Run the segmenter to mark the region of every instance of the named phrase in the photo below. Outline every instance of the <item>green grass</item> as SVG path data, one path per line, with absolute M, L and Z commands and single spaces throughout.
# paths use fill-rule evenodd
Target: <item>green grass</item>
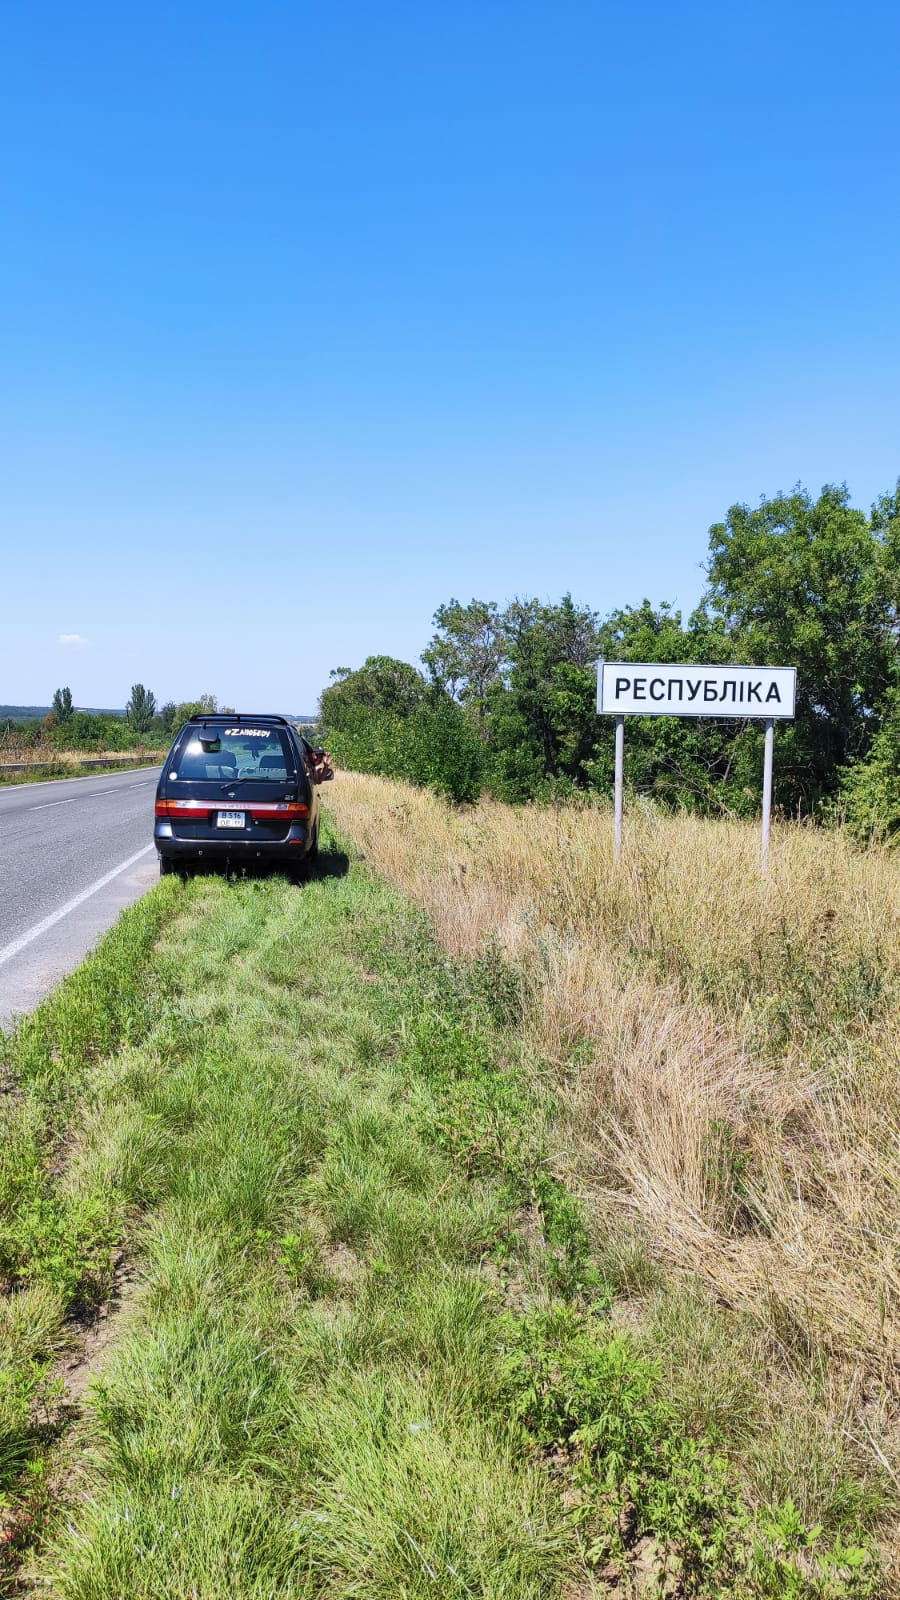
M 60 1432 L 62 1386 L 54 1364 L 73 1339 L 72 1314 L 99 1304 L 110 1292 L 116 1246 L 125 1226 L 120 1194 L 98 1171 L 71 1182 L 66 1159 L 71 1130 L 82 1121 L 103 1056 L 142 1036 L 163 1000 L 150 978 L 151 957 L 160 929 L 171 917 L 176 891 L 169 884 L 125 912 L 98 947 L 12 1034 L 0 1037 L 0 1241 L 0 1528 L 7 1536 L 0 1546 L 0 1585 L 4 1553 L 15 1558 L 19 1532 L 42 1515 L 46 1500 L 46 1446 Z
M 556 1107 L 520 1047 L 516 980 L 493 949 L 468 966 L 442 957 L 423 917 L 356 864 L 297 890 L 282 882 L 165 881 L 94 957 L 94 986 L 82 973 L 12 1041 L 8 1057 L 33 1123 L 22 1122 L 21 1203 L 7 1231 L 8 1273 L 20 1290 L 4 1303 L 16 1326 L 9 1412 L 33 1423 L 66 1305 L 102 1291 L 102 1265 L 124 1236 L 140 1265 L 139 1294 L 112 1352 L 95 1375 L 85 1415 L 56 1459 L 73 1469 L 30 1560 L 33 1581 L 65 1600 L 267 1600 L 290 1595 L 310 1600 L 537 1600 L 605 1592 L 616 1570 L 628 1577 L 636 1553 L 679 1576 L 683 1593 L 821 1597 L 879 1592 L 863 1506 L 835 1507 L 826 1528 L 813 1528 L 785 1494 L 743 1500 L 728 1458 L 730 1403 L 717 1388 L 689 1403 L 654 1349 L 614 1324 L 615 1300 L 641 1263 L 615 1242 L 590 1239 L 578 1205 L 549 1164 Z M 690 1312 L 660 1299 L 657 1318 L 690 1345 Z M 18 1397 L 15 1382 L 31 1361 L 43 1376 Z

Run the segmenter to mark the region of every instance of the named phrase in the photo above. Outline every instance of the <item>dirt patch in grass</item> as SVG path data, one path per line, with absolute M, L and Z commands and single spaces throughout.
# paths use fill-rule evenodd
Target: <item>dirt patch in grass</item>
M 55 1369 L 64 1386 L 61 1405 L 70 1417 L 78 1415 L 90 1382 L 100 1368 L 113 1342 L 123 1334 L 134 1311 L 138 1296 L 138 1282 L 135 1267 L 121 1251 L 115 1260 L 112 1271 L 112 1291 L 108 1300 L 99 1306 L 86 1309 L 70 1317 L 68 1326 L 71 1345 L 58 1361 Z

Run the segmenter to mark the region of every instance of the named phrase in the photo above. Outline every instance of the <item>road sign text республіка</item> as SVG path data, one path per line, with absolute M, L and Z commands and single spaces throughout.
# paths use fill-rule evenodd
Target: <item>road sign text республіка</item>
M 660 715 L 792 719 L 795 711 L 796 669 L 789 667 L 722 666 L 612 662 L 604 661 L 598 664 L 598 712 L 605 714 Z
M 597 662 L 597 714 L 615 715 L 614 834 L 614 858 L 619 861 L 621 850 L 624 773 L 624 717 L 628 715 L 758 718 L 765 721 L 762 809 L 761 866 L 765 874 L 768 864 L 772 786 L 774 721 L 794 719 L 796 695 L 796 668 L 772 667 L 616 662 Z

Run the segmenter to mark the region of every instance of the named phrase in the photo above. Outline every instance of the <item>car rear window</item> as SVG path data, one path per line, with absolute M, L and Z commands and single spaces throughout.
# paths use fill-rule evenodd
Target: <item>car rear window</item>
M 188 729 L 177 751 L 170 775 L 188 781 L 194 780 L 248 778 L 261 781 L 284 783 L 296 765 L 284 730 L 280 728 L 254 728 L 249 726 L 228 728 L 209 727 Z

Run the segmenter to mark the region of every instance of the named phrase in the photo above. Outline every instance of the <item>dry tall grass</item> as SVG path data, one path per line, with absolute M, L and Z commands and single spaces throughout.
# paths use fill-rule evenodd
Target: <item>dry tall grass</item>
M 18 766 L 41 768 L 48 765 L 63 771 L 70 769 L 76 770 L 87 761 L 107 761 L 113 764 L 141 761 L 151 764 L 162 758 L 158 752 L 140 746 L 127 751 L 111 751 L 103 749 L 77 750 L 61 750 L 41 745 L 35 746 L 8 741 L 0 743 L 0 774 L 6 764 Z
M 621 867 L 612 865 L 610 814 L 603 806 L 543 811 L 488 802 L 456 813 L 431 795 L 388 780 L 342 773 L 328 798 L 336 820 L 372 864 L 427 909 L 449 950 L 470 953 L 492 938 L 525 968 L 530 993 L 529 1022 L 543 1056 L 558 1064 L 560 1092 L 569 1114 L 572 1179 L 598 1207 L 624 1209 L 639 1218 L 662 1258 L 702 1278 L 728 1305 L 748 1308 L 785 1351 L 814 1352 L 842 1405 L 855 1396 L 853 1430 L 871 1430 L 872 1449 L 885 1456 L 874 1436 L 898 1390 L 900 1275 L 900 1084 L 898 862 L 885 854 L 857 852 L 839 835 L 799 825 L 775 832 L 769 878 L 760 879 L 758 829 L 746 824 L 630 811 Z

